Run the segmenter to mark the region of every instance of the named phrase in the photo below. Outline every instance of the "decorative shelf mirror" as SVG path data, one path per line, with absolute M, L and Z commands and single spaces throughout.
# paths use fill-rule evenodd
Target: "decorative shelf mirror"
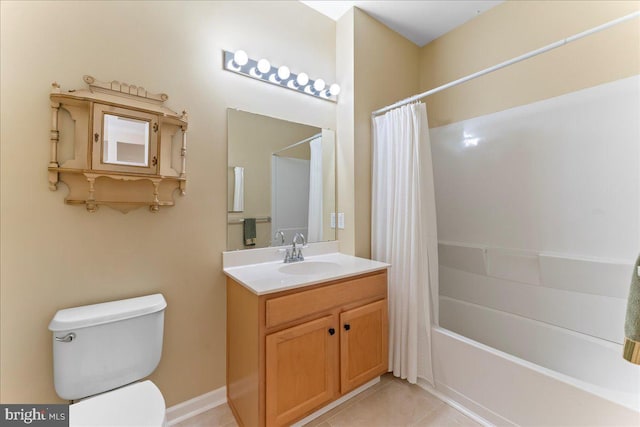
M 177 189 L 184 196 L 186 188 L 186 148 L 187 112 L 177 113 L 162 105 L 169 97 L 165 94 L 151 94 L 141 87 L 117 82 L 100 82 L 90 76 L 83 76 L 90 88 L 61 92 L 59 84 L 53 83 L 50 97 L 52 110 L 51 157 L 49 164 L 49 189 L 55 191 L 60 180 L 70 188 L 64 202 L 74 205 L 85 205 L 88 212 L 95 212 L 101 204 L 125 212 L 147 205 L 152 212 L 157 212 L 161 206 L 174 206 L 173 195 Z

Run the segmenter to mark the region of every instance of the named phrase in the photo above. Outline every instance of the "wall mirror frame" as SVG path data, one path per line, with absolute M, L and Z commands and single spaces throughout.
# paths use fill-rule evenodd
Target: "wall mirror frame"
M 157 140 L 158 132 L 151 130 L 158 125 L 155 115 L 139 112 L 133 116 L 125 109 L 103 105 L 95 105 L 94 112 L 93 135 L 102 135 L 100 142 L 103 148 L 93 150 L 92 166 L 96 169 L 126 171 L 138 173 L 156 173 L 158 144 Z
M 336 239 L 335 217 L 336 207 L 336 144 L 334 131 L 286 120 L 229 108 L 227 112 L 228 136 L 227 201 L 227 250 L 236 250 L 289 245 L 296 233 L 303 233 L 309 243 Z
M 83 78 L 89 89 L 62 91 L 57 83 L 53 83 L 50 97 L 51 111 L 50 161 L 48 168 L 50 190 L 57 190 L 59 182 L 64 182 L 70 190 L 64 201 L 72 205 L 84 205 L 89 212 L 95 212 L 101 204 L 125 212 L 147 205 L 152 212 L 158 212 L 161 206 L 174 206 L 174 192 L 184 195 L 186 191 L 186 138 L 188 123 L 186 111 L 179 114 L 163 105 L 168 98 L 165 93 L 153 94 L 141 87 L 115 81 L 103 82 L 85 74 Z

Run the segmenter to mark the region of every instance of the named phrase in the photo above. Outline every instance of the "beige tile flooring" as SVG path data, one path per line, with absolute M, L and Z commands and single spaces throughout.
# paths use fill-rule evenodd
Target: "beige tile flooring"
M 387 427 L 413 426 L 418 427 L 448 426 L 455 427 L 475 427 L 480 425 L 419 387 L 393 377 L 389 374 L 382 377 L 379 383 L 345 402 L 306 425 L 306 427 L 336 427 L 340 426 Z M 225 404 L 177 424 L 176 427 L 218 427 L 237 426 L 229 407 Z

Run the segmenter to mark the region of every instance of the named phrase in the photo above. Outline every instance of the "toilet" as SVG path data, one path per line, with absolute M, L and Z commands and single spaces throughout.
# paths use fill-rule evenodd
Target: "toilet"
M 53 333 L 53 358 L 55 390 L 62 399 L 75 401 L 69 408 L 69 426 L 118 426 L 161 427 L 166 425 L 166 410 L 164 398 L 155 384 L 149 380 L 141 381 L 155 370 L 161 358 L 163 338 L 165 300 L 161 293 L 134 298 L 59 310 L 49 324 L 49 328 Z

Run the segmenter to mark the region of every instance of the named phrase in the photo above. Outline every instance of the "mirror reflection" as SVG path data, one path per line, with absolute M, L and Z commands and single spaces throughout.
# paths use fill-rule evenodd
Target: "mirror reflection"
M 244 212 L 244 168 L 240 166 L 234 166 L 230 168 L 232 173 L 232 177 L 228 184 L 231 186 L 228 191 L 232 192 L 233 196 L 232 200 L 229 205 L 229 212 Z
M 335 227 L 331 227 L 331 218 L 335 211 L 335 135 L 333 131 L 237 110 L 228 109 L 228 225 L 227 250 L 247 249 L 290 244 L 296 233 L 303 233 L 309 243 L 335 239 Z
M 103 133 L 104 137 L 103 148 L 103 163 L 148 167 L 149 151 L 149 122 L 141 120 L 119 116 L 111 114 L 104 114 L 103 118 L 104 128 Z

